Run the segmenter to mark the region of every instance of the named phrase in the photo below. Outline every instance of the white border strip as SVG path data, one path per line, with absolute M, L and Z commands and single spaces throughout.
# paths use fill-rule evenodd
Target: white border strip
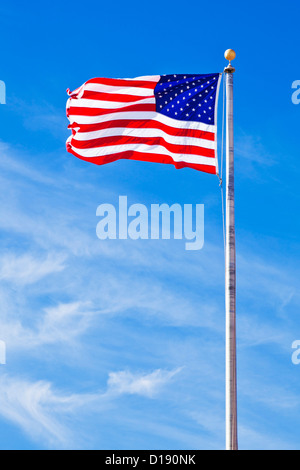
M 218 82 L 216 94 L 215 109 L 215 114 L 214 118 L 215 126 L 215 140 L 216 146 L 215 150 L 216 168 L 216 173 L 219 178 L 219 171 L 218 152 L 218 128 L 217 124 L 218 120 L 218 109 L 219 95 L 220 87 L 222 79 L 223 73 L 219 73 L 219 77 Z

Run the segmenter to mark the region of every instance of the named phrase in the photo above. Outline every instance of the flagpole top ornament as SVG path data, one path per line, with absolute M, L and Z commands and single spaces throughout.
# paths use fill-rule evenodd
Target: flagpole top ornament
M 224 55 L 225 57 L 229 62 L 229 63 L 227 67 L 225 67 L 224 72 L 227 73 L 233 73 L 235 72 L 235 68 L 232 66 L 231 61 L 233 61 L 236 57 L 236 53 L 233 49 L 227 49 Z

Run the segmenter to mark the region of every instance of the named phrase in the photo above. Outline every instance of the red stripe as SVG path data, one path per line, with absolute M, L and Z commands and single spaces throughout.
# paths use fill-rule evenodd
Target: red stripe
M 99 165 L 110 163 L 122 159 L 128 159 L 147 162 L 152 162 L 168 164 L 173 164 L 176 169 L 181 169 L 187 167 L 200 171 L 212 174 L 216 174 L 216 167 L 214 166 L 187 163 L 185 162 L 175 162 L 171 157 L 163 155 L 157 154 L 151 154 L 133 151 L 122 152 L 118 154 L 105 156 L 103 157 L 87 158 L 83 157 L 77 153 L 67 144 L 67 151 L 71 153 L 80 159 L 86 161 Z
M 154 90 L 159 80 L 155 81 L 131 80 L 118 79 L 102 78 L 95 78 L 86 82 L 86 84 L 94 83 L 102 85 L 119 86 L 126 88 L 126 87 L 130 87 L 149 88 Z
M 94 149 L 103 147 L 107 147 L 115 145 L 144 144 L 152 146 L 153 145 L 157 145 L 161 146 L 165 148 L 169 151 L 173 153 L 183 154 L 188 155 L 195 155 L 212 158 L 215 158 L 215 150 L 192 145 L 181 145 L 173 144 L 166 142 L 164 138 L 160 137 L 142 137 L 120 136 L 111 136 L 85 141 L 79 141 L 73 138 L 71 144 L 78 149 Z
M 92 108 L 71 106 L 68 110 L 67 116 L 76 115 L 95 116 L 115 113 L 120 112 L 134 111 L 151 112 L 156 112 L 156 107 L 155 103 L 150 104 L 139 104 L 130 106 L 120 107 L 114 109 Z
M 80 98 L 87 99 L 91 99 L 101 101 L 125 102 L 131 102 L 138 101 L 149 98 L 154 98 L 154 94 L 151 94 L 150 90 L 149 92 L 149 96 L 139 96 L 127 94 L 123 94 L 107 93 L 91 91 L 85 90 L 82 97 Z
M 192 137 L 211 141 L 215 141 L 215 134 L 211 132 L 206 132 L 201 130 L 189 129 L 183 129 L 169 126 L 162 123 L 153 119 L 151 120 L 120 120 L 108 121 L 103 123 L 91 124 L 80 124 L 74 123 L 67 126 L 71 129 L 75 128 L 80 130 L 80 132 L 92 132 L 106 129 L 115 128 L 147 128 L 158 129 L 163 131 L 167 133 L 168 135 L 186 137 Z

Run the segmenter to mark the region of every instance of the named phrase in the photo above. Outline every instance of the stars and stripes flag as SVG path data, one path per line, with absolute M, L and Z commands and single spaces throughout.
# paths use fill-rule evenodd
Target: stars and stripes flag
M 217 105 L 220 83 L 222 74 L 195 75 L 187 74 L 155 76 L 146 76 L 130 79 L 95 78 L 88 81 L 73 92 L 68 90 L 67 114 L 72 134 L 67 141 L 67 150 L 78 158 L 100 165 L 122 159 L 128 159 L 173 164 L 177 168 L 189 167 L 212 174 L 218 174 L 217 153 Z

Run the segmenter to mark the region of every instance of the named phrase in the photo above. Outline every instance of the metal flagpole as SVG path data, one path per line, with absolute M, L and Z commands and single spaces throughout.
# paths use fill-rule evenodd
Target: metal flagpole
M 236 366 L 236 257 L 235 234 L 235 211 L 234 188 L 234 137 L 233 114 L 233 73 L 236 71 L 230 62 L 235 59 L 236 53 L 230 49 L 225 52 L 225 58 L 229 60 L 229 64 L 224 71 L 226 79 L 226 186 L 226 230 L 225 271 L 226 325 L 226 450 L 238 450 L 237 427 L 237 389 Z

